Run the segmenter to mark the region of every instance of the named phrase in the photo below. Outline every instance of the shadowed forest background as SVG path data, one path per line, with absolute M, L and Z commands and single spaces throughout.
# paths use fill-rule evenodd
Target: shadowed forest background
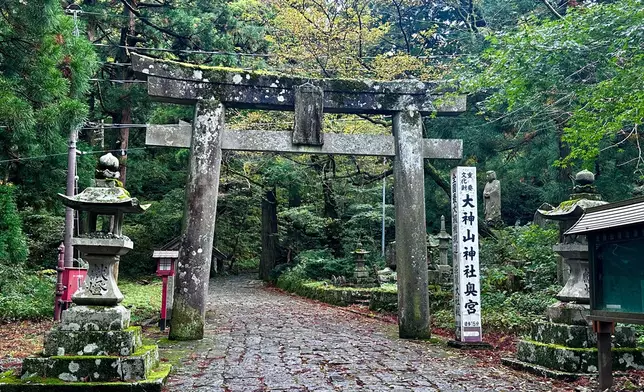
M 200 64 L 272 71 L 314 77 L 440 80 L 469 95 L 468 112 L 456 117 L 427 120 L 424 137 L 464 139 L 464 155 L 462 161 L 425 161 L 427 232 L 437 234 L 441 215 L 449 217 L 448 172 L 457 165 L 477 166 L 479 190 L 485 185 L 485 170 L 495 170 L 502 185 L 502 215 L 506 226 L 481 244 L 486 324 L 518 328 L 527 314 L 540 313 L 557 291 L 556 258 L 549 247 L 559 239 L 556 230 L 527 225 L 542 202 L 557 204 L 569 197 L 573 173 L 585 167 L 596 174 L 598 190 L 610 203 L 640 194 L 644 182 L 639 134 L 644 114 L 644 3 L 640 0 L 609 1 L 461 0 L 424 1 L 420 0 L 270 0 L 204 1 L 200 0 L 38 1 L 4 0 L 0 9 L 0 320 L 50 317 L 53 286 L 51 277 L 63 231 L 64 209 L 55 194 L 65 192 L 67 139 L 71 129 L 79 129 L 78 191 L 90 185 L 98 156 L 109 150 L 122 161 L 121 178 L 132 195 L 152 207 L 144 214 L 128 217 L 124 231 L 135 242 L 135 249 L 120 260 L 120 277 L 133 278 L 151 274 L 156 268 L 151 252 L 181 234 L 189 150 L 145 147 L 145 123 L 170 124 L 193 119 L 188 108 L 150 102 L 144 84 L 137 82 L 129 67 L 131 53 Z M 369 157 L 320 156 L 226 152 L 223 161 L 216 226 L 216 247 L 230 258 L 217 273 L 227 273 L 256 267 L 261 254 L 261 226 L 278 222 L 277 274 L 298 263 L 296 278 L 322 280 L 352 273 L 352 252 L 359 242 L 370 252 L 369 263 L 385 265 L 380 255 L 382 179 L 386 181 L 385 233 L 387 243 L 394 240 L 392 161 Z M 293 114 L 228 110 L 228 127 L 236 129 L 291 130 Z M 325 132 L 387 134 L 391 128 L 388 116 L 325 116 Z

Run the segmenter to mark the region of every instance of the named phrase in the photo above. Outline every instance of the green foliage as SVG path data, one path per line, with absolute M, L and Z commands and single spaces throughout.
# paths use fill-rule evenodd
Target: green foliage
M 46 159 L 4 162 L 0 167 L 0 178 L 8 179 L 23 189 L 20 193 L 20 204 L 27 203 L 35 208 L 53 207 L 55 192 L 50 191 L 64 184 L 66 136 L 73 127 L 79 126 L 87 115 L 87 105 L 81 100 L 89 88 L 89 79 L 95 70 L 96 60 L 90 43 L 85 38 L 72 36 L 74 26 L 71 17 L 65 15 L 58 1 L 52 0 L 22 1 L 11 0 L 3 2 L 0 24 L 0 89 L 0 161 L 43 155 L 51 156 Z
M 27 235 L 27 242 L 29 253 L 28 264 L 30 268 L 55 268 L 58 258 L 58 248 L 63 240 L 64 222 L 64 216 L 59 216 L 51 215 L 44 211 L 37 213 L 27 208 L 26 210 L 21 212 L 24 230 Z
M 491 48 L 479 59 L 474 59 L 470 64 L 476 74 L 464 73 L 463 83 L 474 89 L 494 89 L 485 102 L 489 111 L 504 114 L 524 135 L 555 131 L 570 148 L 570 153 L 561 157 L 560 165 L 569 165 L 578 161 L 590 166 L 598 156 L 603 143 L 632 145 L 633 141 L 626 143 L 624 135 L 641 125 L 644 96 L 632 88 L 643 84 L 644 64 L 641 52 L 644 35 L 640 28 L 644 13 L 644 3 L 640 0 L 629 0 L 616 3 L 609 2 L 571 10 L 563 19 L 541 21 L 531 15 L 518 25 L 516 30 L 492 35 L 488 38 Z
M 21 272 L 13 273 L 13 278 L 10 284 L 3 284 L 0 280 L 0 321 L 6 321 L 22 319 L 30 319 L 35 320 L 53 317 L 54 301 L 55 273 L 52 275 Z
M 122 257 L 118 269 L 129 276 L 144 275 L 153 272 L 156 268 L 156 264 L 152 257 L 152 250 L 160 247 L 180 235 L 181 225 L 183 217 L 183 208 L 185 193 L 182 189 L 174 189 L 166 194 L 162 200 L 153 203 L 144 214 L 128 216 L 127 223 L 124 227 L 124 233 L 134 241 L 135 245 L 134 249 Z
M 557 257 L 551 247 L 558 242 L 558 229 L 543 229 L 536 225 L 525 225 L 527 226 L 510 227 L 495 231 L 496 238 L 487 238 L 481 241 L 481 249 L 480 258 L 482 271 L 482 286 L 484 292 L 507 291 L 530 291 L 534 292 L 546 289 L 556 284 L 557 274 Z
M 355 264 L 350 258 L 336 259 L 327 248 L 322 250 L 310 250 L 301 252 L 295 259 L 307 280 L 316 280 L 314 281 L 330 280 L 334 277 L 338 277 L 342 276 L 348 278 L 352 276 Z
M 288 265 L 277 266 L 275 270 L 277 277 L 276 282 L 276 286 L 284 290 L 291 292 L 295 292 L 299 286 L 304 283 L 309 281 L 304 270 L 304 264 L 297 264 L 299 265 L 294 265 L 286 266 Z
M 13 191 L 14 187 L 9 184 L 0 184 L 0 265 L 2 270 L 21 268 L 27 259 L 28 251 L 26 240 L 21 227 L 21 220 L 14 200 Z M 2 276 L 3 271 L 0 271 L 0 276 Z M 0 287 L 2 282 L 0 278 Z

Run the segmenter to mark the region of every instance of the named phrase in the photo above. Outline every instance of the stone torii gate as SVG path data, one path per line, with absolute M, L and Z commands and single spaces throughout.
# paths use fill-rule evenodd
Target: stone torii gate
M 382 82 L 345 79 L 312 79 L 218 67 L 204 67 L 159 60 L 133 54 L 133 69 L 139 75 L 147 78 L 148 94 L 155 100 L 196 106 L 193 125 L 150 125 L 145 144 L 191 148 L 184 231 L 180 248 L 170 338 L 180 340 L 199 339 L 203 337 L 208 281 L 216 213 L 217 198 L 222 150 L 235 150 L 321 154 L 394 156 L 394 186 L 396 229 L 396 255 L 398 278 L 399 336 L 403 338 L 429 338 L 430 324 L 427 273 L 423 158 L 458 159 L 462 157 L 462 140 L 423 139 L 421 114 L 455 115 L 465 110 L 465 97 L 437 95 L 438 83 L 409 80 Z M 295 111 L 294 132 L 233 131 L 225 129 L 225 107 L 249 109 Z M 377 135 L 348 135 L 321 132 L 323 113 L 393 114 L 393 136 Z

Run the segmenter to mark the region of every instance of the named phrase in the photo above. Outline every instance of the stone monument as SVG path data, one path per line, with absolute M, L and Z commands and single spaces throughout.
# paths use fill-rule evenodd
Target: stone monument
M 542 375 L 559 378 L 573 378 L 582 373 L 597 372 L 597 363 L 596 336 L 587 319 L 590 309 L 588 242 L 585 235 L 563 236 L 564 232 L 570 228 L 588 208 L 605 204 L 595 187 L 593 173 L 583 170 L 575 176 L 575 185 L 569 199 L 554 207 L 548 204 L 543 204 L 536 213 L 546 219 L 558 221 L 560 231 L 560 243 L 554 245 L 553 250 L 562 256 L 570 268 L 570 273 L 565 285 L 557 295 L 558 302 L 548 307 L 543 321 L 537 321 L 532 324 L 529 335 L 520 340 L 517 346 L 517 359 L 504 358 L 501 362 L 512 367 L 526 370 Z M 636 359 L 641 358 L 636 347 L 636 338 L 632 329 L 624 327 L 615 327 L 615 346 L 620 348 L 616 368 L 624 369 L 631 368 L 639 369 L 643 366 Z
M 451 235 L 446 232 L 445 217 L 443 214 L 441 217 L 441 228 L 439 233 L 435 237 L 438 241 L 437 247 L 439 251 L 439 258 L 438 262 L 431 262 L 428 274 L 430 284 L 436 284 L 447 287 L 451 287 L 452 275 L 452 267 L 448 262 L 449 243 L 451 239 Z
M 353 278 L 353 282 L 356 287 L 362 287 L 366 288 L 373 287 L 378 287 L 379 285 L 378 277 L 371 273 L 370 273 L 369 269 L 365 264 L 365 256 L 370 253 L 370 252 L 362 248 L 362 243 L 357 243 L 357 249 L 353 252 L 355 260 L 355 264 Z
M 501 210 L 501 192 L 500 181 L 497 179 L 495 171 L 486 171 L 486 178 L 487 182 L 483 192 L 485 212 L 485 223 L 491 227 L 496 227 L 502 225 Z
M 46 390 L 52 382 L 63 383 L 68 390 L 86 390 L 108 391 L 126 387 L 132 390 L 159 391 L 170 370 L 169 365 L 160 365 L 157 345 L 142 345 L 141 327 L 130 326 L 130 311 L 120 304 L 124 297 L 120 291 L 114 278 L 113 268 L 119 257 L 133 248 L 133 242 L 122 233 L 123 217 L 125 213 L 143 213 L 148 205 L 142 205 L 123 188 L 118 180 L 118 160 L 109 154 L 102 157 L 96 175 L 96 186 L 87 188 L 80 194 L 73 196 L 60 195 L 65 205 L 78 211 L 87 213 L 88 223 L 88 232 L 73 238 L 73 244 L 83 255 L 83 259 L 90 263 L 87 276 L 82 285 L 72 297 L 73 306 L 62 312 L 62 322 L 45 335 L 43 355 L 25 358 L 22 369 L 22 379 L 29 383 L 29 390 Z M 97 231 L 97 224 L 101 218 L 103 231 Z M 41 389 L 33 388 L 43 383 Z

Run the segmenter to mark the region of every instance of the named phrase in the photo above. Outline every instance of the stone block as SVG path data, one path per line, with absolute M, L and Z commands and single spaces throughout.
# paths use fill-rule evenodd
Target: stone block
M 586 326 L 588 325 L 587 316 L 590 314 L 589 305 L 559 302 L 549 306 L 546 310 L 546 318 L 553 323 Z
M 521 361 L 527 362 L 552 369 L 565 372 L 573 373 L 592 372 L 597 370 L 597 350 L 588 348 L 568 348 L 552 344 L 547 344 L 526 340 L 520 340 L 517 346 L 517 359 Z
M 560 371 L 572 373 L 593 373 L 597 371 L 598 367 L 598 357 L 596 348 L 574 348 L 566 347 L 554 344 L 546 344 L 529 340 L 520 340 L 517 346 L 517 360 Z M 644 369 L 644 349 L 636 348 L 614 348 L 612 352 L 613 366 L 613 370 L 619 370 Z
M 590 335 L 594 335 L 591 327 L 586 326 L 561 324 L 540 321 L 532 324 L 529 336 L 531 340 L 540 342 L 546 344 L 552 344 L 574 348 L 587 348 L 596 346 L 596 339 L 593 344 L 589 339 Z
M 130 321 L 130 312 L 125 307 L 121 306 L 106 307 L 100 306 L 75 306 L 62 312 L 62 320 L 60 329 L 66 331 L 108 331 L 123 330 L 129 327 Z
M 105 382 L 62 382 L 57 378 L 48 378 L 32 377 L 20 379 L 14 376 L 10 376 L 0 377 L 0 392 L 105 392 L 161 392 L 171 369 L 171 365 L 167 364 L 160 364 L 150 375 L 148 379 L 134 382 L 115 381 Z
M 58 329 L 54 329 L 45 334 L 43 356 L 49 356 L 76 355 L 113 355 L 124 356 L 131 355 L 141 344 L 141 327 L 130 327 L 120 331 L 70 331 Z
M 63 381 L 70 382 L 84 381 L 91 382 L 122 381 L 132 381 L 145 380 L 159 364 L 158 348 L 154 346 L 143 346 L 132 355 L 127 357 L 113 356 L 73 356 L 31 357 L 24 359 L 22 370 L 23 377 L 39 376 L 45 378 L 56 378 Z

